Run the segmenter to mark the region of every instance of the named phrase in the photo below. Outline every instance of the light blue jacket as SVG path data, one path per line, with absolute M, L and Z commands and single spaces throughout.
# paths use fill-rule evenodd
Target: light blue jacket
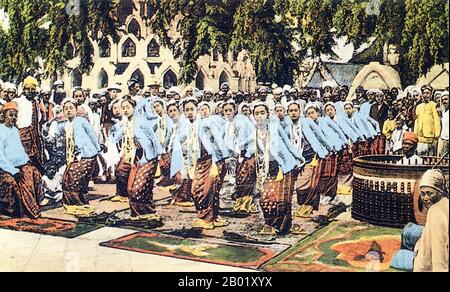
M 208 118 L 219 128 L 223 128 L 226 124 L 227 123 L 226 119 L 221 116 L 217 115 L 212 115 Z
M 143 150 L 144 154 L 140 161 L 141 164 L 145 164 L 153 160 L 162 154 L 162 147 L 157 136 L 154 131 L 158 119 L 149 120 L 142 117 L 134 116 L 134 132 L 135 138 Z M 113 143 L 117 143 L 123 139 L 124 135 L 124 127 L 121 122 L 120 122 L 112 127 L 110 134 L 110 138 Z
M 271 117 L 271 121 L 275 121 L 279 122 L 282 128 L 286 130 L 287 129 L 292 125 L 292 121 L 289 116 L 286 115 L 281 121 L 277 115 L 272 115 Z
M 333 145 L 329 142 L 319 126 L 312 119 L 308 118 L 300 118 L 299 122 L 301 126 L 302 136 L 307 140 L 311 147 L 314 151 L 320 158 L 324 158 L 328 155 L 330 151 L 334 150 Z M 292 140 L 293 139 L 292 134 L 293 128 L 293 124 L 291 124 L 288 129 L 285 130 L 288 134 L 289 139 Z
M 157 117 L 157 115 L 154 111 L 153 104 L 154 106 L 154 98 L 142 98 L 137 104 L 135 109 L 135 113 L 137 113 L 137 116 L 144 117 L 149 119 L 153 119 Z
M 223 139 L 223 135 L 219 129 L 214 118 L 210 118 L 202 119 L 198 117 L 196 122 L 198 123 L 198 132 L 200 149 L 202 145 L 206 151 L 212 158 L 213 162 L 217 163 L 218 162 L 228 158 L 230 156 L 230 152 L 225 145 Z M 187 139 L 192 124 L 186 117 L 180 117 L 179 125 L 172 150 L 171 177 L 175 176 L 178 172 L 187 167 L 190 165 L 185 165 L 185 160 L 183 154 L 183 146 Z M 200 154 L 198 150 L 196 160 L 200 159 Z
M 370 116 L 370 114 L 371 108 L 374 103 L 370 102 L 371 101 L 367 101 L 365 102 L 361 105 L 361 106 L 359 111 L 362 116 Z
M 235 117 L 233 122 L 235 123 L 235 130 L 231 137 L 227 136 L 227 132 L 231 122 L 226 120 L 225 123 L 221 128 L 220 126 L 222 137 L 223 135 L 224 142 L 227 148 L 230 152 L 234 152 L 237 154 L 241 154 L 248 146 L 252 140 L 252 128 L 253 126 L 250 120 L 246 117 L 238 113 Z
M 18 167 L 25 165 L 29 160 L 29 158 L 25 151 L 20 138 L 19 130 L 15 127 L 9 128 L 2 124 L 0 124 L 0 169 L 12 175 L 19 173 Z
M 346 114 L 344 108 L 344 102 L 340 101 L 338 101 L 334 103 L 336 111 L 336 115 L 339 117 L 342 116 L 346 116 Z
M 296 168 L 301 168 L 305 163 L 304 159 L 300 152 L 294 147 L 290 141 L 288 136 L 285 131 L 280 125 L 279 122 L 275 122 L 271 121 L 268 125 L 269 129 L 270 149 L 270 154 L 277 162 L 279 166 L 282 170 L 285 175 Z M 247 158 L 252 158 L 256 151 L 256 128 L 257 127 L 253 126 L 251 136 L 252 136 L 252 140 L 247 149 L 245 156 Z M 265 150 L 265 146 L 258 142 L 258 147 Z
M 364 140 L 373 139 L 376 134 L 376 133 L 373 128 L 369 126 L 369 122 L 366 120 L 365 122 L 361 114 L 357 112 L 355 112 L 350 120 L 352 122 L 353 122 L 362 134 L 364 138 Z
M 166 131 L 165 136 L 161 145 L 162 146 L 162 150 L 165 154 L 169 146 L 171 136 L 173 132 L 174 126 L 174 124 L 172 120 L 168 115 L 164 114 L 164 116 L 159 118 L 158 119 L 154 130 L 157 136 L 158 136 L 158 140 L 161 144 L 161 142 L 159 134 L 158 129 L 162 129 L 162 125 L 164 121 L 166 124 Z
M 357 121 L 360 119 L 358 115 L 355 116 L 355 112 L 352 117 L 353 118 L 349 118 L 347 115 L 341 119 L 345 120 L 350 127 L 357 135 L 360 141 L 366 141 L 370 135 L 367 132 L 361 121 Z
M 372 136 L 374 137 L 380 134 L 381 132 L 380 128 L 379 123 L 370 116 L 370 109 L 369 107 L 369 112 L 364 111 L 360 111 L 359 114 L 366 127 Z
M 324 134 L 327 139 L 333 146 L 335 151 L 339 152 L 340 151 L 345 147 L 347 143 L 347 139 L 344 133 L 336 123 L 327 116 L 328 117 L 320 117 L 318 123 Z
M 372 127 L 373 131 L 374 129 L 377 136 L 378 135 L 381 133 L 381 129 L 378 121 L 377 121 L 371 117 L 369 117 L 371 116 L 367 117 L 367 121 L 369 122 Z
M 359 130 L 354 123 L 351 122 L 348 118 L 346 114 L 345 115 L 337 116 L 336 117 L 336 123 L 343 132 L 347 138 L 351 140 L 352 142 L 356 142 L 359 140 L 364 140 L 364 136 L 363 135 Z
M 78 156 L 79 154 L 81 158 L 92 158 L 99 154 L 101 151 L 100 145 L 96 134 L 93 128 L 87 119 L 82 117 L 76 116 L 73 121 L 73 131 L 75 146 L 75 151 Z M 65 128 L 68 122 L 69 121 L 64 121 L 59 123 L 56 130 L 56 136 L 59 136 L 59 138 L 66 138 L 66 133 Z

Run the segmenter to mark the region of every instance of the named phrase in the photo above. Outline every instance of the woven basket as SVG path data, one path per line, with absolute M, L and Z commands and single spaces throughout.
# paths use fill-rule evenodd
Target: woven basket
M 424 157 L 424 165 L 398 165 L 395 163 L 403 157 L 399 156 L 364 156 L 354 159 L 353 205 L 352 208 L 352 217 L 358 220 L 368 222 L 375 225 L 403 228 L 409 222 L 421 224 L 425 223 L 426 211 L 420 206 L 419 197 L 419 183 L 422 176 L 426 171 L 434 167 L 442 170 L 447 180 L 449 176 L 449 159 L 444 159 L 439 162 L 440 158 L 434 157 Z

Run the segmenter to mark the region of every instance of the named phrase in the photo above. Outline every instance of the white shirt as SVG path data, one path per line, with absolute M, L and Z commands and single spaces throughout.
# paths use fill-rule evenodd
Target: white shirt
M 19 109 L 18 114 L 17 127 L 20 129 L 26 128 L 31 126 L 32 124 L 33 109 L 33 105 L 32 101 L 30 101 L 23 95 L 18 98 L 14 99 L 14 100 L 17 104 Z
M 403 145 L 403 134 L 407 132 L 407 128 L 405 125 L 401 130 L 395 129 L 392 134 L 391 141 L 391 149 L 394 153 L 395 152 L 399 150 L 402 149 Z
M 303 147 L 302 143 L 303 135 L 302 128 L 300 122 L 299 122 L 292 124 L 291 133 L 291 141 L 294 147 L 301 153 L 303 152 Z
M 275 112 L 275 103 L 272 97 L 270 95 L 268 96 L 267 97 L 265 102 L 264 102 L 267 106 L 269 110 L 269 114 L 274 114 Z M 261 100 L 259 99 L 257 99 L 251 103 L 251 107 L 252 109 L 255 105 L 256 104 L 261 102 Z
M 103 142 L 104 140 L 104 136 L 103 138 L 102 132 L 101 119 L 100 114 L 96 113 L 95 113 L 91 111 L 92 117 L 90 118 L 90 122 L 100 142 Z
M 275 103 L 272 95 L 268 95 L 266 101 L 266 103 L 268 107 L 270 112 L 273 113 L 275 112 Z
M 401 159 L 401 160 L 396 163 L 398 165 L 423 165 L 423 158 L 417 155 L 413 155 L 412 157 L 408 159 L 406 156 Z
M 444 112 L 441 120 L 442 122 L 442 129 L 440 138 L 444 140 L 449 140 L 449 110 L 448 110 Z
M 207 102 L 209 105 L 211 113 L 215 113 L 216 109 L 216 103 L 214 101 L 211 101 Z
M 144 98 L 140 95 L 135 95 L 137 96 L 133 96 L 132 99 L 137 103 L 138 103 Z

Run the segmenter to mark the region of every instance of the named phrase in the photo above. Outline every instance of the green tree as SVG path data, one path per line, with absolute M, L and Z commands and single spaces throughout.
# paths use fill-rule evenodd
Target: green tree
M 234 18 L 234 26 L 231 44 L 231 50 L 236 51 L 245 50 L 249 52 L 259 82 L 275 82 L 279 84 L 292 84 L 295 72 L 304 53 L 304 51 L 299 50 L 294 47 L 294 30 L 290 18 L 286 16 L 288 6 L 284 5 L 282 0 L 273 1 L 255 0 L 251 1 L 244 1 L 238 8 Z
M 100 0 L 79 0 L 79 9 L 70 11 L 66 10 L 67 0 L 0 0 L 0 8 L 4 8 L 9 18 L 10 26 L 7 31 L 2 31 L 0 38 L 2 48 L 0 52 L 0 75 L 11 79 L 14 78 L 21 79 L 32 70 L 39 67 L 37 61 L 40 58 L 44 60 L 45 68 L 39 68 L 47 74 L 55 76 L 65 70 L 66 61 L 73 57 L 72 52 L 81 59 L 79 69 L 82 73 L 89 71 L 92 66 L 93 48 L 91 40 L 96 40 L 102 35 L 111 35 L 118 41 L 118 31 L 116 18 L 118 1 Z
M 383 49 L 386 44 L 395 44 L 400 54 L 400 63 L 396 66 L 400 73 L 402 83 L 406 85 L 414 83 L 420 75 L 425 74 L 433 65 L 448 62 L 449 58 L 448 44 L 449 46 L 448 0 L 432 0 L 428 1 L 415 0 L 372 0 L 368 1 L 354 0 L 341 1 L 334 18 L 334 25 L 339 36 L 349 36 L 348 42 L 353 42 L 357 47 L 371 38 L 375 38 L 372 46 L 356 57 L 355 62 L 383 61 Z M 368 15 L 366 8 L 373 1 L 379 3 L 379 10 L 376 14 Z
M 264 82 L 291 83 L 295 77 L 299 64 L 308 51 L 315 57 L 325 54 L 332 56 L 336 37 L 345 37 L 357 47 L 373 39 L 373 45 L 355 58 L 361 62 L 383 61 L 383 49 L 387 43 L 396 45 L 401 55 L 398 67 L 404 83 L 412 83 L 435 64 L 448 62 L 449 28 L 448 20 L 449 0 L 225 0 L 145 0 L 153 6 L 154 15 L 149 23 L 164 45 L 172 49 L 181 66 L 181 81 L 187 83 L 193 81 L 198 71 L 197 60 L 202 56 L 216 50 L 222 53 L 247 51 L 252 61 L 259 80 Z M 117 8 L 120 0 L 80 0 L 79 13 L 68 15 L 65 9 L 67 0 L 0 0 L 0 8 L 4 8 L 9 17 L 11 25 L 7 31 L 0 30 L 0 77 L 21 78 L 32 68 L 36 68 L 39 57 L 45 61 L 44 72 L 54 75 L 65 70 L 66 61 L 72 57 L 72 44 L 76 55 L 80 58 L 80 72 L 88 72 L 92 66 L 93 42 L 107 34 L 118 40 Z M 177 29 L 176 36 L 171 28 L 175 25 Z
M 213 49 L 225 54 L 229 51 L 237 53 L 244 49 L 248 51 L 260 81 L 292 82 L 294 71 L 298 66 L 299 57 L 292 45 L 292 33 L 285 20 L 275 21 L 275 16 L 287 9 L 282 0 L 249 0 L 245 1 L 225 0 L 187 1 L 153 0 L 152 3 L 156 12 L 151 23 L 153 29 L 158 33 L 162 43 L 173 49 L 175 57 L 180 59 L 181 73 L 181 82 L 190 83 L 195 77 L 198 71 L 197 61 L 200 56 L 212 53 Z M 169 27 L 173 24 L 175 19 L 179 19 L 177 25 L 180 37 L 175 39 L 169 37 Z
M 336 43 L 335 38 L 335 34 L 333 31 L 333 16 L 338 6 L 339 2 L 334 0 L 291 0 L 291 12 L 298 20 L 297 32 L 300 40 L 300 47 L 310 49 L 313 56 L 318 57 L 322 54 L 335 55 L 332 48 Z
M 446 0 L 433 0 L 427 1 L 409 0 L 405 0 L 406 15 L 403 33 L 401 40 L 401 50 L 404 58 L 401 64 L 401 70 L 405 75 L 405 79 L 411 83 L 419 76 L 426 73 L 434 64 L 441 64 L 449 61 L 449 24 L 448 20 L 449 14 L 449 2 Z
M 180 65 L 182 69 L 180 79 L 182 82 L 189 83 L 194 79 L 198 71 L 196 62 L 201 55 L 211 54 L 212 50 L 215 49 L 223 53 L 228 52 L 231 41 L 233 18 L 238 2 L 229 0 L 213 1 L 215 0 L 203 1 L 189 1 L 153 0 L 152 2 L 156 13 L 152 20 L 152 25 L 154 29 L 158 34 L 163 44 L 173 49 L 175 58 L 179 59 Z M 181 38 L 171 38 L 169 35 L 169 28 L 176 17 L 178 17 L 177 27 Z
M 36 62 L 38 55 L 37 49 L 44 40 L 43 31 L 39 26 L 39 20 L 45 12 L 48 7 L 46 1 L 22 1 L 0 0 L 0 7 L 3 7 L 9 18 L 10 24 L 8 31 L 3 31 L 2 36 L 0 63 L 0 74 L 8 78 L 12 78 L 21 76 L 27 72 L 32 68 L 36 68 L 37 64 Z

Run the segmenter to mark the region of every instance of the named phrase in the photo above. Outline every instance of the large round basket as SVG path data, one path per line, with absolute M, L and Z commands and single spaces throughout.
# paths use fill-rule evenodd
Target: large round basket
M 426 211 L 421 205 L 419 198 L 419 183 L 422 176 L 427 170 L 434 168 L 440 169 L 448 181 L 449 175 L 449 160 L 436 157 L 423 157 L 424 161 L 423 165 L 400 165 L 396 163 L 403 157 L 397 156 L 364 156 L 354 159 L 354 171 L 353 194 L 352 217 L 355 219 L 377 225 L 384 226 L 401 228 L 410 222 L 419 224 L 423 224 L 426 218 Z

